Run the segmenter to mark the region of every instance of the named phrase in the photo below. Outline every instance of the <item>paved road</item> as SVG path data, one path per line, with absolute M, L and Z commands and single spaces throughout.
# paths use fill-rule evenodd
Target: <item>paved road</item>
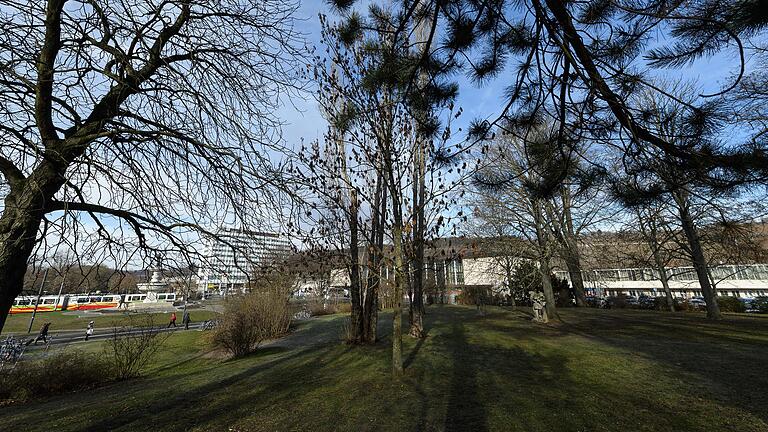
M 63 330 L 61 331 L 53 332 L 48 336 L 52 336 L 51 345 L 78 343 L 85 342 L 85 334 L 84 330 Z M 190 331 L 199 329 L 203 322 L 190 323 L 189 330 L 185 330 L 182 324 L 175 328 L 154 327 L 154 331 L 161 332 Z M 90 336 L 88 341 L 110 338 L 113 334 L 113 328 L 105 328 L 103 329 L 95 329 L 94 334 Z M 127 331 L 123 331 L 118 334 L 124 335 L 138 333 L 146 330 L 135 328 Z M 31 344 L 27 349 L 44 348 L 45 344 L 39 341 L 38 345 Z M 37 334 L 31 334 L 23 339 L 35 338 Z

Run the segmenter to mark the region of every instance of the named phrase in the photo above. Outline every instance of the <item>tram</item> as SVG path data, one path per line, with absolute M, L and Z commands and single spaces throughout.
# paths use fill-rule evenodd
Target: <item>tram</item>
M 30 313 L 34 311 L 37 302 L 37 312 L 91 310 L 115 308 L 123 304 L 142 302 L 146 299 L 146 294 L 67 294 L 59 296 L 41 296 L 38 303 L 38 296 L 20 296 L 15 298 L 10 310 L 10 314 L 26 313 Z M 172 302 L 176 301 L 176 293 L 158 293 L 157 298 L 157 302 Z

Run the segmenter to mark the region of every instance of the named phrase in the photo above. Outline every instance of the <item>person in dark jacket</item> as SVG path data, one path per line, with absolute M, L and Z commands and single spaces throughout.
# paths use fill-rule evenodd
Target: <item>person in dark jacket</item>
M 51 324 L 50 322 L 45 322 L 43 326 L 42 326 L 38 335 L 34 340 L 34 344 L 37 345 L 37 342 L 41 340 L 45 343 L 49 342 L 48 341 L 47 336 L 48 336 L 49 328 Z
M 188 330 L 189 328 L 190 321 L 191 321 L 189 312 L 185 310 L 183 314 L 182 322 L 184 325 L 185 330 Z

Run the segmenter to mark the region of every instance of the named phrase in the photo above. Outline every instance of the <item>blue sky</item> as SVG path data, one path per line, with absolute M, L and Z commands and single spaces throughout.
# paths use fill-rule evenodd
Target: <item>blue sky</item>
M 738 71 L 738 57 L 734 49 L 724 51 L 715 56 L 702 59 L 691 65 L 677 69 L 662 70 L 654 73 L 663 78 L 691 80 L 705 93 L 715 92 L 729 83 L 729 76 Z M 496 118 L 504 104 L 505 75 L 501 74 L 498 78 L 490 81 L 481 87 L 462 76 L 457 76 L 456 80 L 460 86 L 460 93 L 456 106 L 463 108 L 464 113 L 455 126 L 464 126 L 472 120 L 478 118 Z M 280 114 L 286 125 L 283 131 L 284 139 L 289 146 L 298 146 L 303 138 L 307 142 L 320 138 L 326 129 L 326 125 L 311 94 L 305 94 L 304 99 L 294 97 L 290 103 L 286 102 Z M 320 44 L 320 26 L 317 13 L 325 13 L 332 22 L 339 18 L 324 0 L 303 0 L 298 11 L 298 27 L 306 36 L 309 44 Z M 364 1 L 360 4 L 366 4 L 370 2 Z M 463 138 L 457 135 L 456 140 Z

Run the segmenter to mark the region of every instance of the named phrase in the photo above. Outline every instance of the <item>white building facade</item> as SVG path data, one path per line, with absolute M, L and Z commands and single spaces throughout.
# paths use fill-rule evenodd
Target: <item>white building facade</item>
M 217 292 L 221 294 L 244 291 L 257 269 L 284 258 L 291 252 L 291 244 L 288 239 L 275 233 L 260 232 L 230 228 L 225 228 L 218 231 L 215 237 L 206 239 L 204 254 L 205 258 L 200 267 L 198 274 L 199 281 L 198 290 L 206 292 Z
M 584 287 L 592 294 L 600 297 L 622 295 L 637 297 L 642 295 L 651 296 L 660 296 L 664 295 L 663 287 L 656 270 L 648 268 L 625 268 L 623 269 L 607 269 L 583 271 Z M 768 296 L 768 264 L 753 264 L 751 265 L 721 265 L 710 267 L 710 280 L 714 283 L 718 296 L 730 296 L 744 298 L 750 298 Z M 694 267 L 673 267 L 666 270 L 672 295 L 677 298 L 689 298 L 702 296 L 701 289 Z M 558 277 L 570 280 L 568 272 L 555 272 Z

